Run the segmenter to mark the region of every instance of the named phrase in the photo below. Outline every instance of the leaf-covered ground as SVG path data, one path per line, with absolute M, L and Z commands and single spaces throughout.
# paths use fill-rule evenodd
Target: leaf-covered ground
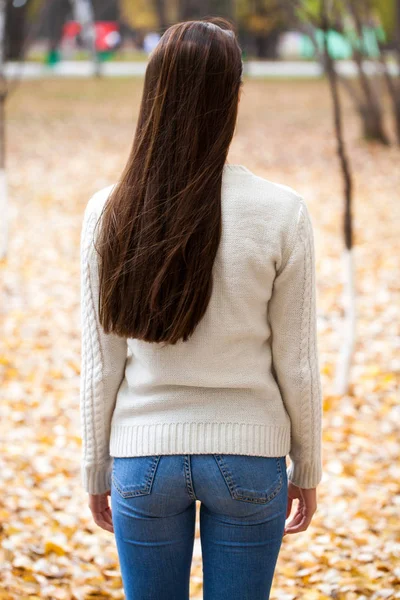
M 10 201 L 9 256 L 1 265 L 0 354 L 2 393 L 0 408 L 0 598 L 55 599 L 123 598 L 114 538 L 93 524 L 80 482 L 79 395 L 80 342 L 79 319 L 79 238 L 83 209 L 93 191 L 115 182 L 123 168 L 132 141 L 142 86 L 142 81 L 51 81 L 23 82 L 9 99 L 7 134 Z M 318 489 L 318 510 L 308 532 L 284 537 L 271 596 L 274 600 L 400 598 L 400 467 L 399 463 L 400 283 L 400 149 L 368 145 L 359 137 L 359 123 L 345 97 L 345 131 L 355 175 L 355 245 L 358 333 L 349 396 L 335 397 L 332 386 L 335 363 L 342 338 L 341 269 L 343 203 L 332 129 L 330 100 L 325 82 L 246 82 L 240 106 L 240 116 L 229 158 L 231 163 L 241 163 L 262 176 L 294 187 L 307 200 L 314 223 L 318 276 L 319 344 L 324 395 L 324 477 Z M 201 598 L 202 571 L 197 539 L 192 571 L 192 600 Z

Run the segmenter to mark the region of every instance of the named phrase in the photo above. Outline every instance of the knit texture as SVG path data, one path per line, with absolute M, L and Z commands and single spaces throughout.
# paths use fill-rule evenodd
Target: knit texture
M 82 449 L 82 482 L 87 493 L 100 494 L 110 490 L 113 457 L 177 454 L 223 453 L 262 456 L 289 456 L 288 477 L 295 485 L 305 488 L 316 487 L 322 477 L 321 430 L 322 400 L 317 342 L 315 255 L 312 222 L 304 199 L 292 189 L 258 176 L 242 165 L 225 164 L 222 179 L 222 237 L 213 268 L 213 292 L 206 312 L 189 341 L 167 346 L 104 333 L 99 321 L 98 311 L 99 293 L 98 259 L 94 246 L 95 226 L 113 186 L 102 189 L 91 197 L 84 212 L 81 236 L 81 318 L 82 340 L 80 401 Z

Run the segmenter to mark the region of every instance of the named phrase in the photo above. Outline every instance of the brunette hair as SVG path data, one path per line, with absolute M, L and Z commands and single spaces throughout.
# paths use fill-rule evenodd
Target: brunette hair
M 144 87 L 132 149 L 121 177 L 105 203 L 100 219 L 103 223 L 95 247 L 100 256 L 99 265 L 100 283 L 99 318 L 105 332 L 146 341 L 174 344 L 180 339 L 187 341 L 206 311 L 213 287 L 212 270 L 221 237 L 221 189 L 223 169 L 236 125 L 240 88 L 242 84 L 242 55 L 232 23 L 223 18 L 208 17 L 174 24 L 165 31 L 149 58 L 144 81 Z

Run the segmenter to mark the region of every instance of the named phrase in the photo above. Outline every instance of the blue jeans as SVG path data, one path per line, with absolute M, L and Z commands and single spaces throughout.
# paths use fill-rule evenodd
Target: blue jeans
M 267 457 L 227 454 L 193 454 L 188 455 L 159 455 L 123 458 L 114 458 L 112 477 L 111 500 L 112 516 L 124 590 L 127 600 L 189 600 L 189 584 L 195 532 L 196 500 L 200 500 L 199 522 L 203 569 L 203 600 L 268 600 L 275 568 L 282 541 L 286 517 L 288 484 L 285 457 Z

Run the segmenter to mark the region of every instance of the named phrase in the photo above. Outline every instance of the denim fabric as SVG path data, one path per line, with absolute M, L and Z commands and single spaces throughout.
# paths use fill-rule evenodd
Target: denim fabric
M 114 458 L 112 476 L 111 501 L 114 529 L 126 600 L 189 600 L 189 582 L 195 532 L 196 500 L 200 501 L 200 532 L 203 567 L 203 600 L 268 600 L 275 568 L 282 541 L 286 517 L 288 483 L 285 457 L 266 457 L 230 454 L 192 454 L 188 455 L 162 455 Z

